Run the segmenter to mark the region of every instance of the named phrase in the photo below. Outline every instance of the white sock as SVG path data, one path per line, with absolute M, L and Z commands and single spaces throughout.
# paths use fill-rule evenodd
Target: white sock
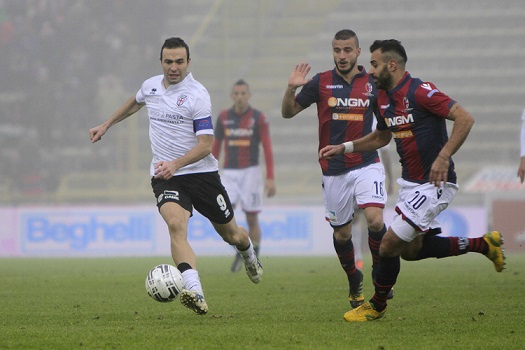
M 184 279 L 184 285 L 186 289 L 194 291 L 197 291 L 202 294 L 202 287 L 198 273 L 198 271 L 193 269 L 189 269 L 181 273 Z
M 250 238 L 249 239 L 249 248 L 243 251 L 237 248 L 236 248 L 242 257 L 245 263 L 253 263 L 256 257 L 255 252 L 253 248 L 253 245 Z

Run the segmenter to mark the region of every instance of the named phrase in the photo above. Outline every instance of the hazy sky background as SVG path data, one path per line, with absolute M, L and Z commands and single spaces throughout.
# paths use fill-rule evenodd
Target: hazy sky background
M 455 158 L 460 182 L 466 180 L 487 164 L 518 165 L 520 115 L 525 105 L 525 1 L 517 0 L 495 2 L 486 0 L 429 2 L 413 0 L 325 1 L 216 1 L 206 0 L 184 1 L 157 0 L 148 2 L 129 0 L 2 0 L 0 4 L 0 199 L 1 204 L 26 203 L 70 203 L 90 201 L 152 201 L 148 175 L 150 152 L 146 120 L 144 111 L 111 129 L 101 142 L 91 146 L 87 130 L 103 121 L 128 97 L 135 94 L 144 80 L 161 72 L 158 56 L 164 39 L 178 35 L 189 43 L 192 60 L 190 71 L 208 88 L 212 98 L 214 120 L 221 109 L 231 106 L 230 87 L 239 77 L 247 80 L 253 91 L 252 105 L 266 113 L 270 120 L 275 155 L 278 192 L 283 196 L 320 195 L 320 170 L 317 161 L 317 120 L 314 105 L 291 120 L 280 118 L 280 102 L 290 73 L 296 63 L 309 62 L 314 66 L 310 75 L 333 68 L 331 40 L 336 31 L 347 27 L 357 32 L 363 50 L 358 63 L 369 69 L 369 45 L 376 39 L 396 38 L 403 42 L 409 57 L 407 68 L 412 75 L 432 82 L 470 111 L 477 120 L 470 137 Z M 398 171 L 397 154 L 393 165 Z

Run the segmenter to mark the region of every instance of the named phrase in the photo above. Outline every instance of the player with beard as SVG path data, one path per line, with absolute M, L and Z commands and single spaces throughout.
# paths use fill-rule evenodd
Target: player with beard
M 305 78 L 311 69 L 309 64 L 303 63 L 296 66 L 289 78 L 288 85 L 282 101 L 282 116 L 287 119 L 293 117 L 314 103 L 317 105 L 319 142 L 318 150 L 330 144 L 348 142 L 373 132 L 374 109 L 377 92 L 373 80 L 357 62 L 361 51 L 356 33 L 346 28 L 336 33 L 332 41 L 332 50 L 335 68 L 315 75 L 310 79 Z M 379 246 L 386 229 L 383 219 L 383 209 L 387 200 L 385 185 L 385 172 L 376 150 L 364 153 L 340 155 L 329 160 L 319 159 L 322 172 L 322 187 L 327 219 L 333 229 L 333 244 L 341 265 L 347 276 L 349 284 L 349 300 L 352 308 L 356 308 L 364 302 L 363 289 L 363 273 L 355 266 L 354 246 L 352 240 L 351 224 L 354 214 L 354 203 L 363 210 L 367 222 L 369 247 L 373 257 L 372 276 L 376 274 L 379 258 Z M 296 91 L 300 86 L 301 90 L 296 96 Z
M 467 137 L 474 122 L 470 113 L 431 83 L 411 76 L 406 70 L 407 55 L 405 49 L 397 39 L 375 41 L 370 47 L 371 59 L 370 73 L 378 89 L 378 122 L 376 130 L 362 138 L 336 145 L 328 145 L 320 150 L 319 157 L 326 160 L 346 154 L 365 153 L 381 148 L 394 138 L 402 167 L 402 175 L 398 182 L 400 187 L 395 210 L 398 214 L 386 232 L 380 245 L 380 265 L 374 282 L 375 294 L 369 301 L 345 313 L 344 319 L 349 322 L 366 322 L 382 318 L 386 312 L 388 293 L 397 280 L 400 269 L 400 256 L 406 260 L 420 260 L 428 258 L 442 258 L 474 252 L 482 254 L 492 261 L 496 271 L 501 272 L 505 265 L 502 235 L 496 230 L 477 237 L 443 237 L 436 235 L 437 217 L 451 203 L 458 189 L 454 163 L 451 158 L 459 149 Z M 453 127 L 449 138 L 445 120 L 453 120 Z

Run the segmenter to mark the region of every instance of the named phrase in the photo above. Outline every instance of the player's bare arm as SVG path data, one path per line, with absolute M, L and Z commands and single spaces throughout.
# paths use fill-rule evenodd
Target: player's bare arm
M 322 148 L 319 152 L 319 159 L 326 159 L 330 160 L 333 156 L 346 153 L 373 151 L 387 145 L 393 136 L 389 130 L 376 130 L 371 133 L 361 138 L 339 145 L 328 145 Z
M 521 183 L 524 183 L 525 177 L 525 111 L 522 117 L 522 120 L 523 118 L 520 134 L 520 154 L 521 156 L 519 165 L 517 173 L 517 175 L 520 179 Z
M 188 151 L 184 156 L 170 161 L 166 160 L 160 161 L 155 164 L 155 178 L 158 178 L 166 180 L 170 179 L 175 173 L 179 169 L 185 166 L 196 162 L 202 159 L 211 153 L 214 137 L 215 136 L 206 134 L 197 136 L 198 141 L 197 145 Z
M 300 105 L 296 103 L 295 98 L 295 93 L 298 88 L 308 83 L 311 79 L 306 77 L 312 67 L 306 63 L 302 63 L 297 65 L 296 65 L 289 78 L 288 85 L 282 100 L 282 114 L 283 118 L 291 118 L 304 109 Z
M 94 143 L 100 140 L 110 127 L 119 122 L 127 118 L 135 113 L 141 109 L 144 105 L 137 102 L 134 95 L 123 104 L 102 124 L 89 130 L 90 138 L 91 142 Z
M 470 113 L 467 111 L 457 103 L 451 108 L 447 119 L 454 121 L 453 128 L 448 141 L 444 146 L 436 159 L 432 165 L 429 177 L 429 181 L 437 187 L 447 181 L 448 171 L 451 156 L 457 152 L 466 139 L 474 123 L 474 120 Z
M 521 183 L 524 183 L 525 177 L 525 156 L 523 157 L 521 157 L 521 159 L 517 174 L 520 179 Z

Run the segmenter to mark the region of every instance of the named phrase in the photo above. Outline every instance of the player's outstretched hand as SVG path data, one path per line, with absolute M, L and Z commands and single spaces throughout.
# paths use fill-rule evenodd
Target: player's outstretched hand
M 311 78 L 307 79 L 306 77 L 312 67 L 308 64 L 306 63 L 302 63 L 297 65 L 296 65 L 295 69 L 294 69 L 289 78 L 288 85 L 295 88 L 300 87 L 312 80 Z
M 340 145 L 328 145 L 322 148 L 319 152 L 319 159 L 325 159 L 330 160 L 336 155 L 344 154 L 345 150 L 345 146 L 342 144 L 338 144 Z

